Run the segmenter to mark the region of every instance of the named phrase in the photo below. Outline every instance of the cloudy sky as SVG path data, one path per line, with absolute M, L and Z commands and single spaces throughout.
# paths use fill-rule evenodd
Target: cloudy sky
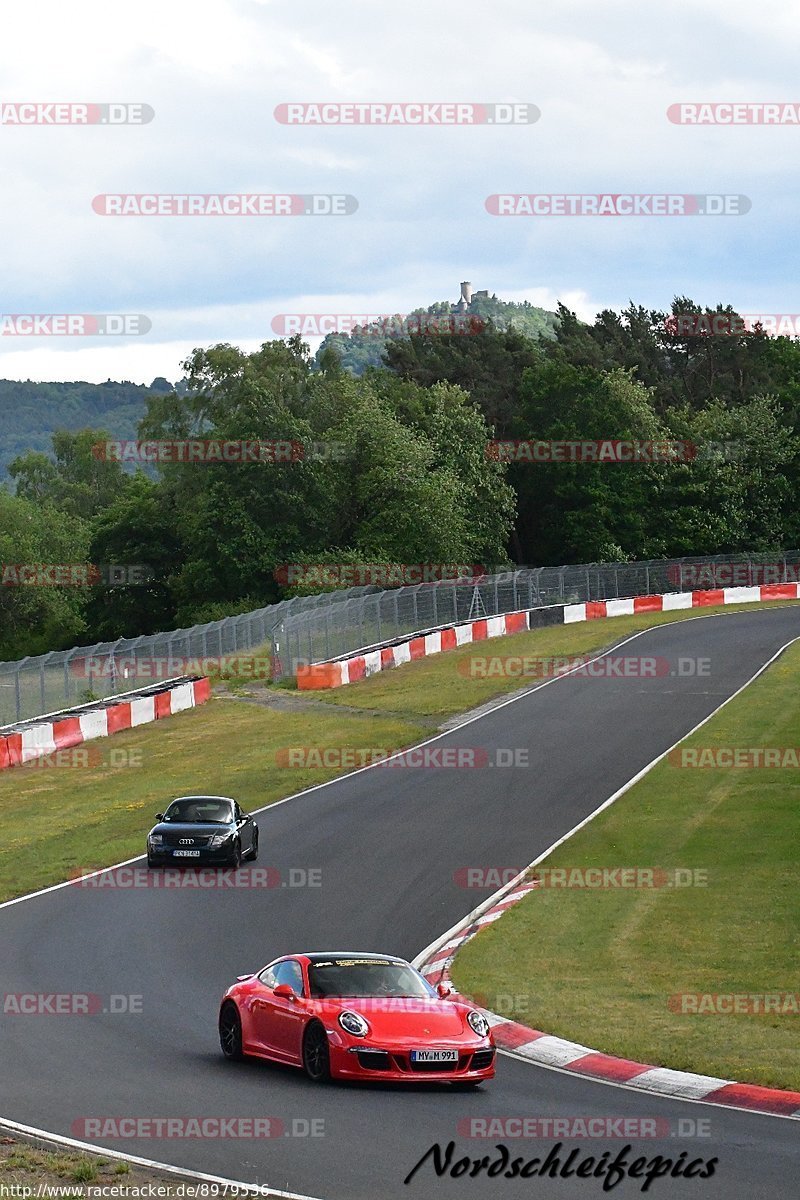
M 799 101 L 800 3 L 700 5 L 683 0 L 646 7 L 628 0 L 565 0 L 545 5 L 526 0 L 378 3 L 374 0 L 140 0 L 133 6 L 98 0 L 29 0 L 6 8 L 0 50 L 1 106 L 17 102 L 142 103 L 156 111 L 149 124 L 66 126 L 0 124 L 0 218 L 3 228 L 2 314 L 145 314 L 153 325 L 146 337 L 25 337 L 2 325 L 0 378 L 66 380 L 180 378 L 180 363 L 194 347 L 225 340 L 250 348 L 273 336 L 271 322 L 282 313 L 398 313 L 438 299 L 456 299 L 463 278 L 502 297 L 553 306 L 559 298 L 585 317 L 632 300 L 650 307 L 667 307 L 675 293 L 756 313 L 797 311 L 798 126 L 681 126 L 668 121 L 666 108 L 682 101 Z M 753 203 L 748 215 L 710 217 L 494 217 L 485 211 L 486 196 L 502 193 L 745 193 Z M 276 105 L 295 102 L 528 102 L 542 111 L 534 124 L 456 127 L 300 126 L 276 122 Z M 359 210 L 350 216 L 100 216 L 92 208 L 93 196 L 118 194 L 281 193 L 353 195 Z

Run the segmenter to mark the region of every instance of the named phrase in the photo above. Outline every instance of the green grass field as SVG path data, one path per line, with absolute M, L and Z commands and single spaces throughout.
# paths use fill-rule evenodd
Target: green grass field
M 120 762 L 115 766 L 39 766 L 32 764 L 0 772 L 0 901 L 67 878 L 75 869 L 107 865 L 144 852 L 145 837 L 155 814 L 172 797 L 196 791 L 234 795 L 246 809 L 260 808 L 280 798 L 342 773 L 335 768 L 281 767 L 275 758 L 283 748 L 312 745 L 322 748 L 404 747 L 422 739 L 429 730 L 392 717 L 362 717 L 323 709 L 313 714 L 280 712 L 235 700 L 211 700 L 208 704 L 154 723 L 85 744 L 74 757 L 79 764 L 89 751 Z
M 800 904 L 797 887 L 800 807 L 800 769 L 796 766 L 765 768 L 683 766 L 668 758 L 543 863 L 547 868 L 614 867 L 682 868 L 706 873 L 707 885 L 674 889 L 596 890 L 548 887 L 533 893 L 466 945 L 454 964 L 453 981 L 465 994 L 509 997 L 510 1016 L 538 1029 L 637 1061 L 784 1088 L 800 1089 L 799 1013 L 674 1012 L 679 994 L 756 995 L 796 992 Z M 800 646 L 794 646 L 767 672 L 682 745 L 682 749 L 782 747 L 800 747 Z

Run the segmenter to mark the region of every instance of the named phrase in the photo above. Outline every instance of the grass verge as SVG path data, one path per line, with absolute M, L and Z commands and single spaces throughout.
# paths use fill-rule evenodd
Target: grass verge
M 39 1188 L 44 1195 L 46 1187 L 64 1200 L 84 1200 L 93 1195 L 135 1200 L 152 1193 L 165 1200 L 176 1198 L 201 1200 L 209 1195 L 209 1185 L 117 1160 L 110 1160 L 97 1155 L 58 1148 L 48 1148 L 49 1144 L 34 1143 L 5 1135 L 0 1127 L 0 1196 L 11 1196 L 23 1200 L 26 1196 L 35 1197 Z
M 619 867 L 682 868 L 706 873 L 707 886 L 623 890 L 547 887 L 533 893 L 469 942 L 456 958 L 452 974 L 456 986 L 467 995 L 506 996 L 512 1018 L 542 1030 L 633 1060 L 782 1088 L 800 1089 L 800 1057 L 797 1007 L 785 999 L 778 1002 L 785 1011 L 721 1012 L 728 1001 L 700 1001 L 697 1012 L 683 1011 L 698 1002 L 678 996 L 757 996 L 763 1010 L 766 996 L 796 996 L 800 899 L 797 888 L 800 772 L 796 767 L 683 766 L 677 751 L 554 853 L 545 864 L 548 868 Z M 800 645 L 793 646 L 763 675 L 680 747 L 684 751 L 731 748 L 800 748 Z M 707 753 L 694 761 L 712 762 Z
M 468 710 L 536 680 L 469 677 L 472 657 L 518 655 L 565 657 L 593 653 L 638 630 L 698 615 L 696 609 L 547 628 L 471 646 L 404 666 L 332 693 L 298 697 L 296 710 L 271 708 L 234 699 L 216 699 L 198 709 L 77 748 L 72 766 L 29 765 L 0 773 L 0 902 L 64 880 L 81 871 L 140 855 L 154 815 L 173 796 L 197 790 L 235 795 L 245 808 L 254 809 L 343 773 L 348 765 L 281 767 L 278 752 L 307 745 L 324 750 L 361 752 L 368 748 L 400 749 L 432 735 L 431 723 Z M 253 698 L 270 699 L 273 688 L 255 682 L 248 666 L 240 682 Z M 765 908 L 769 888 L 758 899 Z M 238 678 L 233 674 L 224 677 L 228 686 Z M 498 971 L 507 969 L 501 955 Z
M 366 716 L 333 710 L 281 712 L 236 700 L 212 700 L 208 704 L 154 723 L 91 742 L 64 754 L 0 773 L 0 901 L 67 879 L 78 871 L 113 863 L 144 853 L 146 832 L 169 799 L 196 791 L 235 796 L 245 809 L 255 809 L 343 772 L 339 766 L 281 767 L 280 751 L 309 745 L 338 751 L 371 747 L 401 748 L 419 741 L 431 730 L 396 717 Z

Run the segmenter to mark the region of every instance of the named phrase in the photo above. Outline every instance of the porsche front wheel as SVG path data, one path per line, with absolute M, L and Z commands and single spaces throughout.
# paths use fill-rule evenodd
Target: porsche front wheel
M 241 1020 L 235 1004 L 229 1002 L 222 1006 L 219 1019 L 219 1030 L 220 1046 L 225 1057 L 232 1061 L 241 1061 L 244 1057 L 242 1046 L 242 1033 Z
M 313 1022 L 306 1031 L 303 1043 L 303 1063 L 307 1076 L 315 1082 L 324 1082 L 330 1080 L 330 1054 L 327 1036 L 321 1023 Z

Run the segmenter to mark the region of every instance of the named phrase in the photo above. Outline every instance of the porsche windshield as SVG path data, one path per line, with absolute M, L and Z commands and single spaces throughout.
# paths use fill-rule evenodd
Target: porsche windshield
M 362 959 L 332 959 L 313 962 L 309 965 L 309 985 L 311 998 L 340 997 L 385 997 L 402 998 L 409 997 L 425 999 L 435 997 L 436 993 L 416 971 L 406 964 Z
M 223 801 L 207 800 L 199 799 L 187 799 L 173 802 L 167 810 L 163 819 L 170 822 L 191 823 L 228 823 L 232 821 L 232 808 L 230 803 Z

